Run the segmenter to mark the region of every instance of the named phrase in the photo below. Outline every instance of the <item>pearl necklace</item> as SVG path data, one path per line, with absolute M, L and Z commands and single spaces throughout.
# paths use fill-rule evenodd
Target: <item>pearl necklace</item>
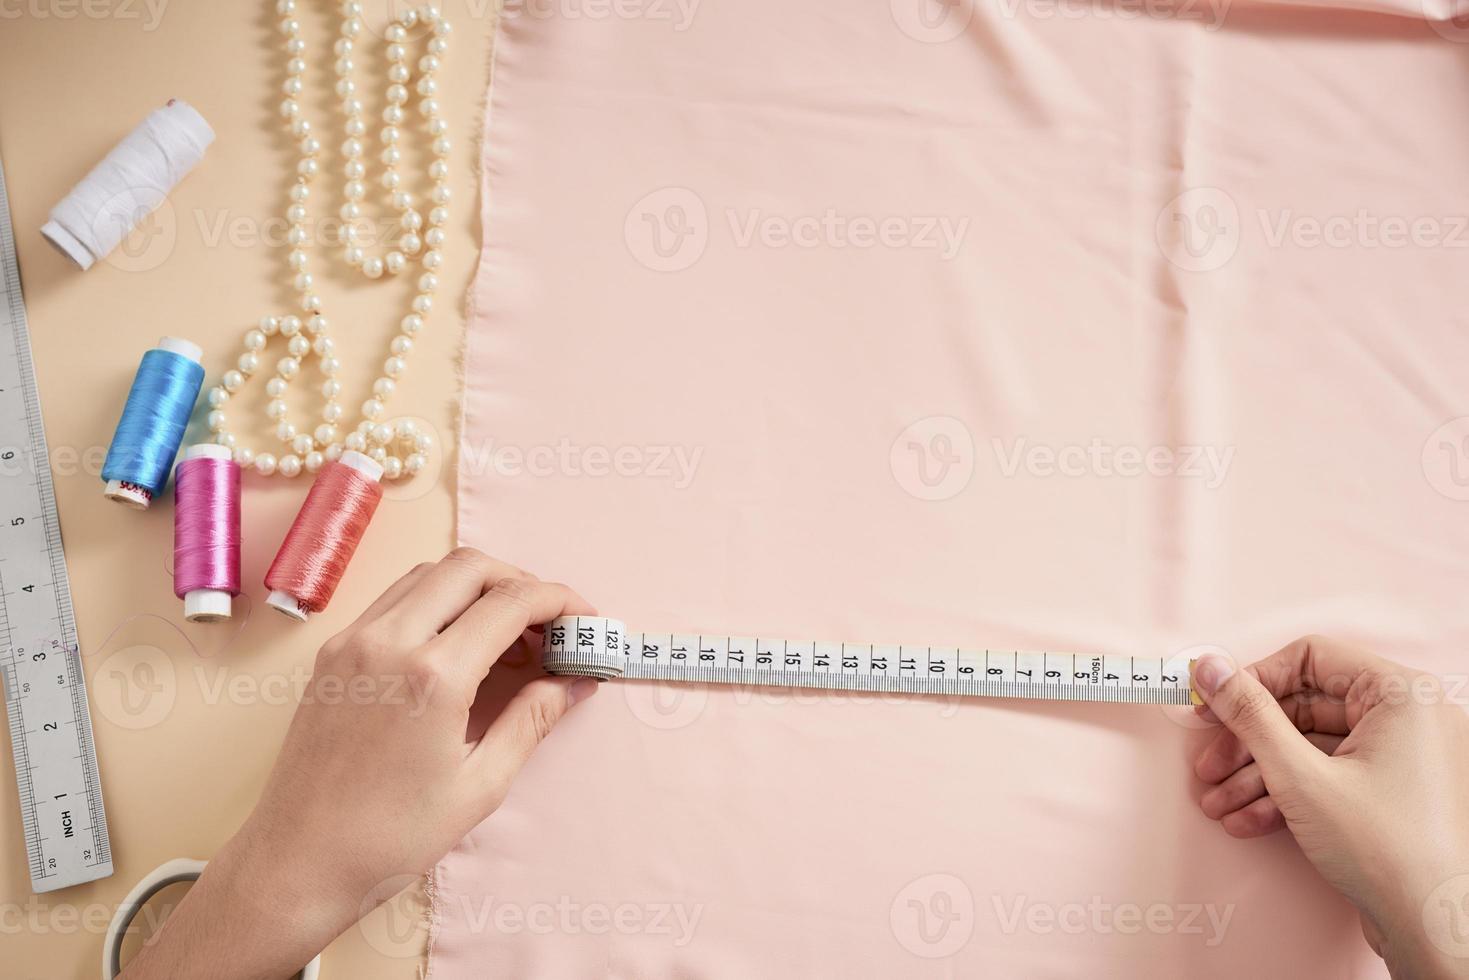
M 293 0 L 277 0 L 288 60 L 281 114 L 301 153 L 286 213 L 292 286 L 298 292 L 302 315 L 267 316 L 244 335 L 244 353 L 208 394 L 208 424 L 216 442 L 231 449 L 236 462 L 266 476 L 276 473 L 286 477 L 315 471 L 347 450 L 364 452 L 383 466 L 385 478 L 394 479 L 423 470 L 432 442 L 411 420 L 384 421 L 385 408 L 433 304 L 449 203 L 447 123 L 440 117 L 435 76 L 452 28 L 432 5 L 402 12 L 385 30 L 389 82 L 381 131 L 381 185 L 389 193 L 402 235 L 384 256 L 368 256 L 361 242 L 362 201 L 366 194 L 363 136 L 366 132 L 363 104 L 356 96 L 353 55 L 363 27 L 361 2 L 342 2 L 341 36 L 335 43 L 336 94 L 341 98 L 347 137 L 340 149 L 346 159 L 342 235 L 344 260 L 371 280 L 401 272 L 422 251 L 418 291 L 372 387 L 372 396 L 362 403 L 360 423 L 343 437 L 338 358 L 307 263 L 306 205 L 321 146 L 299 105 L 306 47 Z M 434 158 L 428 172 L 434 183 L 427 227 L 410 194 L 400 189 L 400 143 L 411 74 L 407 62 L 408 31 L 417 25 L 428 29 L 427 53 L 418 61 L 420 76 L 415 86 Z M 262 365 L 262 355 L 273 337 L 284 338 L 288 353 L 275 364 L 275 376 L 268 380 L 266 414 L 288 451 L 279 456 L 242 445 L 228 429 L 224 407 Z M 321 421 L 312 431 L 300 431 L 289 419 L 284 395 L 312 353 L 323 376 Z

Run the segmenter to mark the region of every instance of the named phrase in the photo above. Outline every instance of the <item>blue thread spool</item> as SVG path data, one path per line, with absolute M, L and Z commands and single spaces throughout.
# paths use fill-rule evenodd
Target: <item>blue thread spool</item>
M 142 358 L 102 469 L 106 497 L 145 510 L 166 485 L 204 379 L 201 348 L 187 340 L 165 337 Z

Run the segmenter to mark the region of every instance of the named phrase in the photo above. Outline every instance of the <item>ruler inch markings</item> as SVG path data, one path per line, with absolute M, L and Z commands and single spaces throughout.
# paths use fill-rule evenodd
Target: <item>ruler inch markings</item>
M 3 168 L 0 164 L 0 319 L 0 457 L 0 563 L 0 663 L 5 666 L 6 702 L 28 862 L 34 892 L 41 893 L 109 876 L 112 872 L 111 854 L 80 652 L 31 349 Z

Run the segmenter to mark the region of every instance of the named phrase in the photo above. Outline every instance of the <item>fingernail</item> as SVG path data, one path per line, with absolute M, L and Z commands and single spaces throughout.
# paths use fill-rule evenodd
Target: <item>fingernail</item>
M 582 678 L 574 683 L 568 691 L 568 706 L 573 706 L 593 695 L 599 686 L 599 682 L 593 678 Z
M 1227 658 L 1212 653 L 1201 658 L 1195 666 L 1194 675 L 1200 689 L 1206 694 L 1214 694 L 1229 678 L 1235 671 L 1235 665 Z

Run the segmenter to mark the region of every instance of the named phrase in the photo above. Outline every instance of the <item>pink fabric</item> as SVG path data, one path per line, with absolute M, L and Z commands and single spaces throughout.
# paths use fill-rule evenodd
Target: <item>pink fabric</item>
M 1469 619 L 1469 426 L 1439 428 L 1469 411 L 1462 181 L 1469 164 L 1466 50 L 1413 2 L 1232 6 L 1221 25 L 1140 5 L 841 3 L 703 0 L 682 30 L 676 3 L 529 5 L 503 22 L 484 149 L 485 249 L 472 297 L 460 483 L 460 538 L 573 587 L 635 628 L 1162 655 L 1215 643 L 1247 662 L 1306 632 L 1330 632 L 1434 670 L 1462 671 Z M 1352 910 L 1313 875 L 1288 836 L 1235 842 L 1198 812 L 1190 758 L 1205 733 L 1175 709 L 658 688 L 608 684 L 549 738 L 500 810 L 437 868 L 436 977 L 1381 976 Z M 1121 475 L 1107 448 L 1177 448 L 1172 473 Z M 1186 455 L 1195 445 L 1216 453 L 1213 471 Z

